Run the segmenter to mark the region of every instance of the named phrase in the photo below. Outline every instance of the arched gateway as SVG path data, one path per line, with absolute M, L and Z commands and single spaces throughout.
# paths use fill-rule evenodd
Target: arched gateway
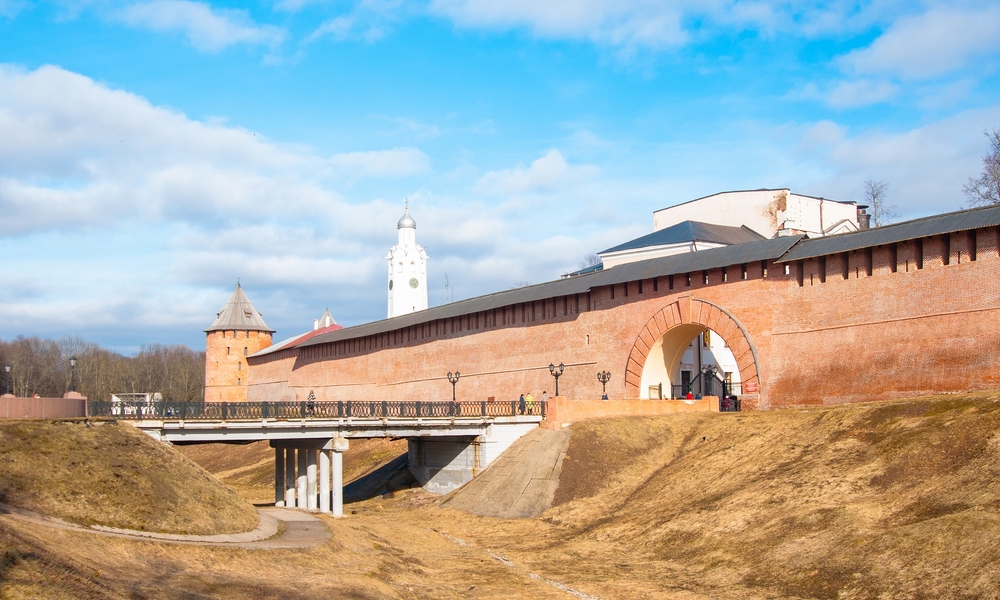
M 687 349 L 692 340 L 708 331 L 716 332 L 726 343 L 734 358 L 744 394 L 755 395 L 759 393 L 760 371 L 757 351 L 747 330 L 733 315 L 723 308 L 707 300 L 689 297 L 680 299 L 656 312 L 646 323 L 637 336 L 630 353 L 626 370 L 626 398 L 648 397 L 642 391 L 663 383 L 676 385 L 679 381 L 677 374 L 682 355 Z

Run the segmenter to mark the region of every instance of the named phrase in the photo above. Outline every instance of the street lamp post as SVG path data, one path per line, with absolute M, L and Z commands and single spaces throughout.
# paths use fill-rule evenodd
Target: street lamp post
M 559 386 L 558 381 L 559 377 L 563 374 L 565 367 L 563 363 L 561 363 L 557 366 L 551 363 L 550 362 L 549 369 L 550 373 L 555 379 L 555 396 L 559 396 Z
M 605 400 L 607 399 L 606 388 L 606 383 L 610 380 L 611 376 L 610 372 L 606 371 L 602 371 L 597 374 L 597 378 L 602 384 L 602 399 Z
M 447 377 L 449 381 L 453 387 L 453 403 L 456 402 L 456 384 L 460 377 L 460 372 L 457 371 L 453 373 L 451 372 L 447 373 Z
M 702 377 L 703 396 L 714 395 L 714 380 L 717 374 L 718 368 L 712 365 L 701 367 Z
M 70 392 L 76 392 L 75 375 L 75 368 L 77 361 L 77 359 L 75 355 L 70 358 L 71 372 L 71 379 L 69 389 Z
M 11 371 L 11 364 L 7 364 L 4 366 L 6 374 L 6 394 L 12 394 L 11 377 L 10 375 Z

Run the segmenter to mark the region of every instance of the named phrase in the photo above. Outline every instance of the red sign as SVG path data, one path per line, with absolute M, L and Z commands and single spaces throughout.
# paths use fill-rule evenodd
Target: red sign
M 744 384 L 743 389 L 743 393 L 758 393 L 758 381 L 751 381 Z

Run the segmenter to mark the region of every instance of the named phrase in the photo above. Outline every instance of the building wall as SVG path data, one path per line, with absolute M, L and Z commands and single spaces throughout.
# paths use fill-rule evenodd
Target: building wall
M 561 395 L 578 399 L 598 399 L 602 391 L 596 372 L 610 370 L 609 397 L 638 398 L 645 355 L 658 338 L 679 324 L 698 323 L 718 333 L 733 350 L 744 386 L 743 404 L 746 409 L 831 404 L 964 390 L 1000 388 L 1000 320 L 998 230 L 992 228 L 975 231 L 976 261 L 971 260 L 969 233 L 953 234 L 790 263 L 748 263 L 744 280 L 740 266 L 597 288 L 586 294 L 520 305 L 432 323 L 367 338 L 290 350 L 251 359 L 250 400 L 304 399 L 311 388 L 319 400 L 450 400 L 452 387 L 444 375 L 450 371 L 463 373 L 457 385 L 457 399 L 509 401 L 530 390 L 536 398 L 555 387 L 547 365 L 562 362 L 567 367 L 559 382 Z
M 205 402 L 246 402 L 249 371 L 246 357 L 271 345 L 272 337 L 270 333 L 255 331 L 237 331 L 230 330 L 208 332 L 206 342 L 206 373 Z
M 654 212 L 654 232 L 687 220 L 706 222 L 737 227 L 744 225 L 766 237 L 804 233 L 817 237 L 837 223 L 845 220 L 850 222 L 848 230 L 857 230 L 857 205 L 793 194 L 788 189 L 725 192 L 663 209 Z

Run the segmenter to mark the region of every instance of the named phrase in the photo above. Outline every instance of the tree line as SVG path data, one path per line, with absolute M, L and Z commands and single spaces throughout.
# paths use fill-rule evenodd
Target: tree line
M 76 337 L 68 337 L 57 340 L 19 336 L 11 341 L 0 340 L 0 393 L 11 391 L 18 397 L 60 397 L 69 390 L 72 377 L 76 390 L 91 401 L 109 401 L 112 394 L 129 393 L 161 393 L 164 401 L 203 401 L 205 373 L 205 354 L 181 345 L 152 344 L 143 346 L 135 356 L 127 356 Z M 71 357 L 76 357 L 75 369 L 70 366 Z

